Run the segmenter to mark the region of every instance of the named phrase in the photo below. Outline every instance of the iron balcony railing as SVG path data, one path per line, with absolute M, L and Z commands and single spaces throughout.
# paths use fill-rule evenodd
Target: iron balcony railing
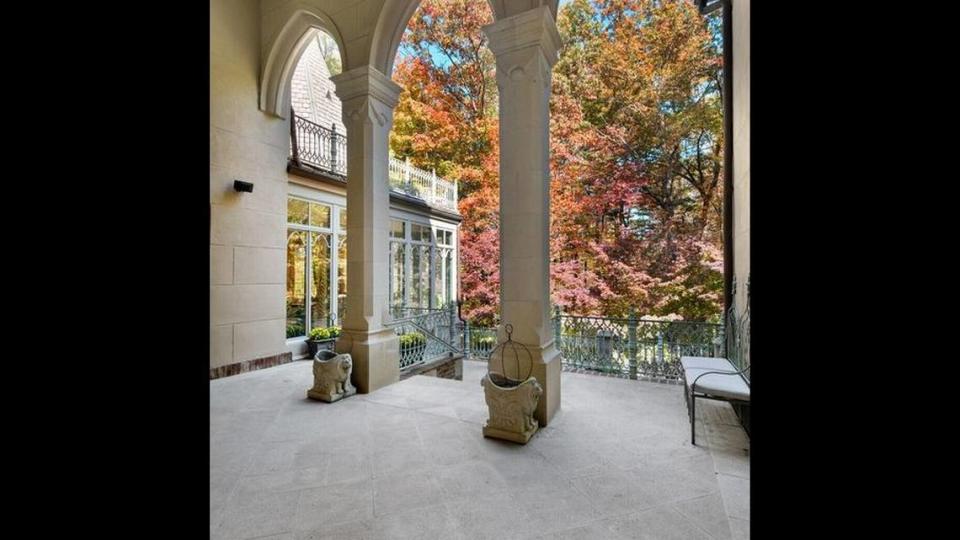
M 291 131 L 291 159 L 298 165 L 306 164 L 329 174 L 345 178 L 347 173 L 346 158 L 346 147 L 347 143 L 345 134 L 338 133 L 335 124 L 328 128 L 315 123 L 292 112 Z
M 337 132 L 336 125 L 326 128 L 291 111 L 291 159 L 299 166 L 307 165 L 328 174 L 345 179 L 347 175 L 347 139 L 345 134 Z M 409 158 L 403 161 L 390 157 L 388 167 L 388 180 L 392 191 L 421 200 L 433 207 L 456 213 L 458 193 L 457 183 L 436 175 L 435 171 L 427 171 L 410 165 Z
M 599 373 L 627 378 L 665 382 L 680 382 L 682 371 L 678 360 L 683 356 L 729 357 L 738 364 L 748 362 L 749 332 L 749 309 L 738 319 L 731 310 L 727 325 L 703 322 L 656 320 L 634 316 L 623 318 L 565 315 L 556 310 L 552 320 L 555 340 L 559 347 L 564 367 L 569 370 Z M 497 328 L 477 325 L 459 318 L 455 305 L 444 308 L 391 307 L 391 316 L 395 319 L 389 324 L 401 338 L 400 349 L 400 368 L 404 370 L 444 357 L 459 355 L 472 359 L 486 361 L 497 344 Z
M 651 320 L 634 316 L 623 318 L 566 315 L 556 311 L 552 320 L 555 340 L 559 347 L 564 367 L 570 370 L 601 373 L 629 378 L 667 382 L 679 382 L 681 375 L 679 360 L 681 356 L 724 356 L 725 348 L 724 325 L 700 322 Z M 485 361 L 496 344 L 496 328 L 467 324 L 465 332 L 465 355 L 469 358 Z
M 395 318 L 386 325 L 393 328 L 399 337 L 400 369 L 405 370 L 446 357 L 464 354 L 462 324 L 457 317 L 456 305 L 446 308 L 439 309 L 417 308 L 391 308 L 391 315 Z

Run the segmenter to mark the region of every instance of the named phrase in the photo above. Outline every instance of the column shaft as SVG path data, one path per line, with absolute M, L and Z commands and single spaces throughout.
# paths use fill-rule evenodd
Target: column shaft
M 354 362 L 352 379 L 359 392 L 367 393 L 399 380 L 399 342 L 393 330 L 382 325 L 387 318 L 389 265 L 388 250 L 389 215 L 388 154 L 388 140 L 393 114 L 401 88 L 374 68 L 363 66 L 332 77 L 342 104 L 343 121 L 347 130 L 347 285 L 346 314 L 343 322 L 343 334 L 337 344 L 337 352 L 350 352 Z
M 546 426 L 560 406 L 560 377 L 561 359 L 555 343 L 550 318 L 549 273 L 550 174 L 549 165 L 549 105 L 552 67 L 556 62 L 560 39 L 553 16 L 548 7 L 542 6 L 500 20 L 484 28 L 497 61 L 497 80 L 499 92 L 500 144 L 501 328 L 498 333 L 501 341 L 506 338 L 503 325 L 510 324 L 514 327 L 513 339 L 529 348 L 533 358 L 533 371 L 544 390 L 537 412 L 539 423 Z

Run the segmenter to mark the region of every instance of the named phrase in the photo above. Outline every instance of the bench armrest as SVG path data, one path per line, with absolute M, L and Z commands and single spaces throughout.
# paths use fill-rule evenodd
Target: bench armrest
M 734 372 L 718 371 L 710 371 L 702 373 L 696 377 L 691 385 L 691 391 L 694 391 L 696 386 L 697 381 L 702 377 L 706 375 L 712 374 L 729 375 L 740 375 L 746 384 L 749 389 L 750 385 L 750 381 L 745 377 L 742 376 L 745 372 L 749 371 L 752 366 L 748 366 L 748 367 Z

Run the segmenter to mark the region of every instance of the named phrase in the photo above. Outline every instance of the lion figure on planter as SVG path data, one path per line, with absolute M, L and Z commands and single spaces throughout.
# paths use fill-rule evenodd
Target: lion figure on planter
M 317 352 L 313 362 L 314 386 L 306 393 L 309 398 L 328 402 L 332 402 L 356 394 L 356 388 L 351 384 L 352 360 L 350 354 L 337 354 L 331 351 L 322 350 Z

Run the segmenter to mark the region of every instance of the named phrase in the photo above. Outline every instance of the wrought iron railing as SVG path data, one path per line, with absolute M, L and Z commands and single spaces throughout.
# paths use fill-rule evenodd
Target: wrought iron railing
M 291 159 L 299 165 L 304 163 L 328 173 L 342 177 L 346 177 L 347 171 L 346 162 L 347 158 L 346 147 L 347 142 L 345 134 L 337 133 L 336 125 L 332 124 L 331 128 L 326 128 L 292 112 L 291 131 Z
M 332 175 L 345 178 L 347 174 L 347 134 L 338 133 L 334 123 L 329 129 L 291 111 L 291 159 L 299 166 L 306 165 Z M 456 182 L 437 176 L 434 170 L 429 172 L 411 165 L 408 159 L 403 161 L 390 157 L 388 168 L 388 180 L 392 191 L 422 200 L 431 206 L 454 212 L 458 211 L 457 205 L 458 191 Z
M 393 319 L 405 319 L 439 311 L 447 311 L 448 308 L 429 308 L 402 306 L 390 306 L 390 314 Z
M 466 347 L 465 348 L 465 354 L 468 358 L 485 361 L 488 359 L 491 352 L 497 345 L 497 329 L 493 327 L 475 326 L 469 323 L 463 323 Z
M 555 311 L 553 322 L 555 338 L 560 350 L 564 367 L 571 370 L 603 373 L 635 379 L 675 382 L 680 380 L 680 356 L 724 356 L 724 325 L 700 322 L 651 320 L 637 317 L 617 318 L 565 315 Z M 466 355 L 472 359 L 485 360 L 496 343 L 496 328 L 468 325 Z
M 727 314 L 726 321 L 725 335 L 726 351 L 726 358 L 732 362 L 739 369 L 745 369 L 750 366 L 750 358 L 749 354 L 750 344 L 750 309 L 748 305 L 744 313 L 737 315 L 735 306 L 731 306 Z M 749 371 L 744 375 L 749 379 L 750 373 Z
M 394 319 L 386 325 L 392 327 L 400 338 L 400 369 L 404 370 L 436 360 L 443 357 L 450 357 L 463 353 L 463 335 L 462 325 L 457 316 L 456 305 L 445 309 L 391 308 L 394 313 L 406 312 L 407 316 Z
M 635 378 L 669 381 L 678 381 L 681 375 L 679 360 L 681 356 L 723 356 L 723 325 L 699 322 L 653 320 L 633 317 L 621 318 L 584 317 L 560 315 L 554 318 L 554 327 L 564 364 L 571 368 L 615 374 Z
M 563 315 L 557 311 L 552 319 L 556 341 L 560 350 L 564 367 L 570 370 L 601 373 L 635 379 L 676 382 L 681 378 L 680 356 L 727 356 L 736 364 L 749 363 L 749 309 L 734 322 L 726 325 L 702 322 L 657 320 L 633 316 L 625 318 Z M 425 308 L 391 307 L 392 322 L 388 323 L 401 338 L 400 353 L 400 367 L 405 370 L 446 356 L 461 355 L 470 359 L 486 361 L 497 343 L 497 328 L 477 325 L 458 318 L 455 305 L 447 308 Z M 733 320 L 733 310 L 727 320 Z

